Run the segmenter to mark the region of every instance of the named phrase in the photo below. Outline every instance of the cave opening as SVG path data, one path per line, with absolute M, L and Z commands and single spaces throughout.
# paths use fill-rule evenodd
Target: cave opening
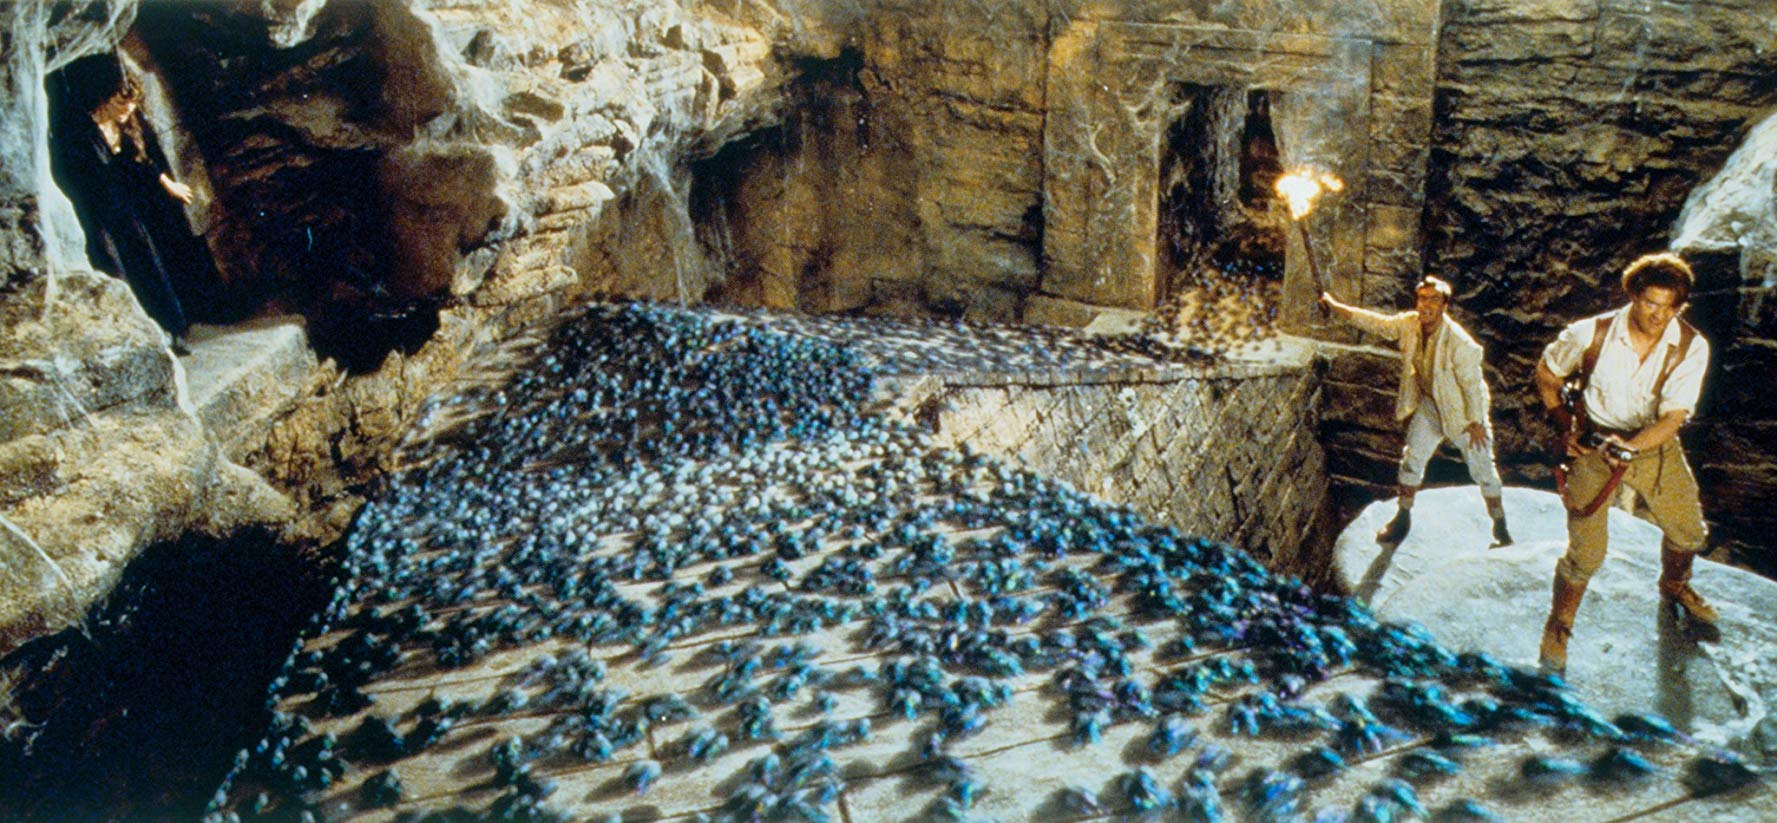
M 857 48 L 847 48 L 831 59 L 805 59 L 797 62 L 795 90 L 782 122 L 744 136 L 691 163 L 688 204 L 697 239 L 707 258 L 722 266 L 723 274 L 705 298 L 711 303 L 824 313 L 858 313 L 877 301 L 868 273 L 858 271 L 835 259 L 836 248 L 845 244 L 860 215 L 870 215 L 875 209 L 859 180 L 873 141 L 870 104 L 860 78 L 865 59 Z
M 1283 170 L 1270 114 L 1274 91 L 1177 83 L 1170 90 L 1169 110 L 1176 114 L 1161 136 L 1156 240 L 1163 298 L 1161 312 L 1164 327 L 1188 339 L 1233 343 L 1273 334 L 1283 281 L 1286 225 L 1274 187 Z
M 271 713 L 264 694 L 309 618 L 326 604 L 332 571 L 316 559 L 327 555 L 295 549 L 265 530 L 251 529 L 224 539 L 191 536 L 151 546 L 129 565 L 108 598 L 90 611 L 80 626 L 36 639 L 1 660 L 0 681 L 8 690 L 0 707 L 0 817 L 10 820 L 198 819 L 231 765 L 232 753 L 252 744 Z
M 53 180 L 76 207 L 92 267 L 129 280 L 144 309 L 174 336 L 192 323 L 191 346 L 201 357 L 209 340 L 230 337 L 233 349 L 249 342 L 234 335 L 271 326 L 299 326 L 308 349 L 353 374 L 375 370 L 391 352 L 414 353 L 438 331 L 440 310 L 451 301 L 447 287 L 409 281 L 391 235 L 390 200 L 383 191 L 391 149 L 376 137 L 382 106 L 373 10 L 362 4 L 333 4 L 315 18 L 316 37 L 291 49 L 275 49 L 257 34 L 200 5 L 148 4 L 116 49 L 87 57 L 46 76 Z M 195 191 L 189 206 L 141 180 L 133 197 L 119 197 L 117 177 L 79 154 L 95 130 L 90 112 L 116 89 L 122 71 L 144 90 L 129 130 L 141 133 L 148 164 Z M 165 288 L 145 291 L 131 270 L 165 273 Z
M 157 133 L 140 113 L 148 97 L 135 71 L 127 69 L 116 54 L 103 53 L 82 58 L 47 76 L 51 173 L 54 181 L 71 203 L 84 231 L 88 264 L 128 283 L 140 304 L 182 351 L 191 324 L 215 321 L 228 313 L 219 300 L 221 280 L 209 248 L 194 230 L 184 208 L 193 199 L 189 186 L 179 180 Z

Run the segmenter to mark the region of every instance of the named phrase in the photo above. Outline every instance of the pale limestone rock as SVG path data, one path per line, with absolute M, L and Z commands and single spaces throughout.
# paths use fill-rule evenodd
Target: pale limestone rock
M 131 559 L 145 546 L 195 532 L 221 537 L 251 524 L 276 529 L 296 513 L 289 499 L 251 472 L 228 461 L 185 395 L 178 369 L 159 332 L 135 304 L 123 282 L 86 270 L 38 276 L 0 304 L 0 443 L 0 517 L 6 518 L 12 537 L 0 554 L 0 629 L 0 652 L 32 637 L 70 625 L 107 592 Z
M 274 416 L 281 415 L 298 396 L 319 368 L 314 352 L 309 348 L 300 316 L 271 317 L 227 327 L 195 326 L 191 334 L 192 355 L 182 360 L 195 412 L 232 459 L 244 459 L 244 450 L 264 443 L 265 430 Z
M 1777 641 L 1777 583 L 1706 559 L 1695 562 L 1692 584 L 1721 611 L 1720 639 L 1699 641 L 1661 613 L 1655 586 L 1660 571 L 1660 529 L 1613 507 L 1608 510 L 1610 545 L 1604 564 L 1587 589 L 1570 639 L 1567 678 L 1579 697 L 1607 716 L 1633 711 L 1656 711 L 1709 745 L 1758 746 L 1752 738 L 1777 696 L 1777 663 L 1768 652 Z M 1419 622 L 1449 648 L 1485 652 L 1508 663 L 1535 666 L 1554 567 L 1566 548 L 1565 515 L 1560 498 L 1549 492 L 1507 486 L 1503 500 L 1517 543 L 1490 550 L 1490 523 L 1474 486 L 1423 490 L 1415 501 L 1413 530 L 1396 550 L 1380 550 L 1372 536 L 1394 513 L 1393 500 L 1372 505 L 1340 534 L 1334 550 L 1340 583 L 1369 603 L 1381 619 Z
M 1716 175 L 1692 191 L 1678 217 L 1671 246 L 1680 253 L 1733 251 L 1741 254 L 1742 276 L 1769 289 L 1777 278 L 1777 266 L 1773 266 L 1773 256 L 1777 254 L 1777 116 L 1771 116 L 1759 123 Z

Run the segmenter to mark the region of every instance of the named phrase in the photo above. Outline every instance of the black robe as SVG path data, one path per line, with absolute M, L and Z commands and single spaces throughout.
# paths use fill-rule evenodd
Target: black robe
M 137 161 L 134 145 L 124 136 L 120 151 L 112 153 L 97 125 L 88 117 L 73 117 L 55 139 L 55 176 L 75 207 L 86 233 L 88 261 L 96 268 L 125 279 L 147 313 L 169 333 L 183 337 L 190 325 L 174 286 L 176 270 L 192 264 L 193 247 L 197 245 L 179 203 L 163 187 L 158 178 L 168 166 L 148 135 L 147 158 Z

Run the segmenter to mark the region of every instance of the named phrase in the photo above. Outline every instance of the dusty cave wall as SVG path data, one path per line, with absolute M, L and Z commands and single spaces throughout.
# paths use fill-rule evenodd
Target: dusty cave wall
M 836 59 L 812 61 L 784 123 L 729 148 L 696 170 L 694 204 L 708 244 L 730 263 L 734 278 L 715 294 L 719 300 L 823 312 L 854 312 L 1009 321 L 1020 319 L 1024 299 L 1040 285 L 1043 63 L 1048 10 L 1042 2 L 1015 2 L 988 6 L 947 1 L 916 6 L 884 2 Z
M 1669 247 L 1688 195 L 1718 172 L 1754 126 L 1777 107 L 1777 33 L 1764 0 L 1687 3 L 1597 0 L 1532 3 L 1449 0 L 1439 43 L 1436 122 L 1425 216 L 1427 269 L 1454 281 L 1461 317 L 1486 343 L 1502 463 L 1508 482 L 1550 482 L 1539 452 L 1546 433 L 1530 382 L 1540 349 L 1565 323 L 1623 303 L 1616 281 L 1623 266 L 1639 254 Z M 1699 419 L 1684 432 L 1716 541 L 1743 562 L 1772 571 L 1769 538 L 1777 518 L 1765 504 L 1777 490 L 1777 409 L 1765 384 L 1777 370 L 1765 277 L 1743 265 L 1739 251 L 1688 252 L 1701 278 L 1689 316 L 1710 340 L 1716 353 Z M 1339 359 L 1329 371 L 1326 434 L 1339 499 L 1355 504 L 1390 491 L 1399 442 L 1376 386 L 1389 386 L 1390 357 L 1364 354 Z M 1769 260 L 1768 242 L 1747 252 Z M 1460 467 L 1444 466 L 1444 477 L 1462 478 Z M 1770 224 L 1769 209 L 1746 219 Z
M 708 3 L 692 9 L 649 2 L 378 3 L 346 1 L 252 6 L 135 3 L 5 4 L 0 47 L 6 89 L 0 208 L 6 227 L 0 301 L 0 651 L 76 621 L 143 547 L 193 531 L 222 536 L 250 526 L 267 527 L 298 543 L 337 536 L 427 395 L 463 374 L 472 356 L 513 331 L 597 293 L 620 293 L 697 300 L 714 277 L 698 256 L 684 208 L 691 159 L 778 118 L 786 58 L 838 54 L 851 4 Z M 328 358 L 304 381 L 295 401 L 232 463 L 193 409 L 182 366 L 120 281 L 86 270 L 78 225 L 47 172 L 46 76 L 79 56 L 115 50 L 126 54 L 163 98 L 148 119 L 176 148 L 176 172 L 200 194 L 189 215 L 219 257 L 227 286 L 267 284 L 274 306 L 340 318 L 341 333 L 371 336 L 391 307 L 429 320 L 418 333 L 366 364 Z

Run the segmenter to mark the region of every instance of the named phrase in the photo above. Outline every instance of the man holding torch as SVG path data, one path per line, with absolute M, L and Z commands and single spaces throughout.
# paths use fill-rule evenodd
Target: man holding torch
M 1502 484 L 1495 465 L 1490 422 L 1490 393 L 1482 372 L 1483 347 L 1446 312 L 1454 292 L 1446 281 L 1428 275 L 1416 285 L 1414 310 L 1387 315 L 1343 304 L 1323 290 L 1319 300 L 1330 312 L 1363 331 L 1397 342 L 1402 355 L 1395 418 L 1406 423 L 1406 440 L 1398 475 L 1399 490 L 1398 509 L 1392 520 L 1375 536 L 1379 543 L 1394 545 L 1404 539 L 1411 525 L 1411 509 L 1430 457 L 1446 439 L 1460 448 L 1471 478 L 1478 484 L 1493 525 L 1494 548 L 1512 543 L 1502 503 Z

